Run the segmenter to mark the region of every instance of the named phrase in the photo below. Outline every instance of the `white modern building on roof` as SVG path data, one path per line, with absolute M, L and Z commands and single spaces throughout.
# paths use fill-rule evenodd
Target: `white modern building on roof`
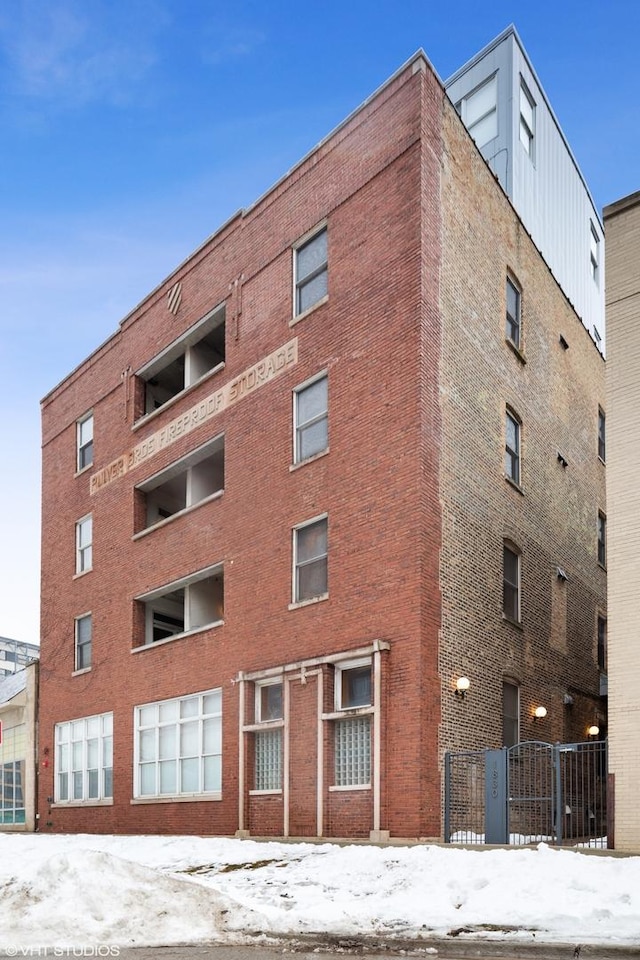
M 11 675 L 24 668 L 27 664 L 39 659 L 40 651 L 39 646 L 34 644 L 4 637 L 0 637 L 0 679 Z
M 514 26 L 510 26 L 445 82 L 447 92 L 484 157 L 510 199 L 520 218 L 576 312 L 600 349 L 604 349 L 605 327 L 604 300 L 604 233 L 601 219 L 579 167 Z

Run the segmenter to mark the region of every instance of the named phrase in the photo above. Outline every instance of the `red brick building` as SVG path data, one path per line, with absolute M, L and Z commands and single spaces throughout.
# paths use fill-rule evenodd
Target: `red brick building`
M 228 222 L 123 320 L 117 332 L 43 400 L 43 581 L 40 734 L 40 828 L 52 830 L 313 836 L 441 836 L 441 760 L 444 749 L 502 745 L 518 739 L 579 739 L 599 708 L 598 619 L 604 617 L 604 556 L 598 554 L 598 516 L 604 516 L 604 468 L 598 456 L 598 412 L 605 402 L 602 358 L 480 155 L 424 57 L 420 53 L 258 202 Z M 463 674 L 471 683 L 464 698 L 454 693 Z M 534 725 L 534 707 L 545 704 L 548 716 Z

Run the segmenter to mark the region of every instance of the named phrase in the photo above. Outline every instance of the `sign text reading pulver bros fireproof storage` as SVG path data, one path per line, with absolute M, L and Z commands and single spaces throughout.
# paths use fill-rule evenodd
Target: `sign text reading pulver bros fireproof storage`
M 233 380 L 170 422 L 158 431 L 139 443 L 134 448 L 91 476 L 90 481 L 90 495 L 94 494 L 188 433 L 276 377 L 297 362 L 298 340 L 296 337 L 245 371 Z

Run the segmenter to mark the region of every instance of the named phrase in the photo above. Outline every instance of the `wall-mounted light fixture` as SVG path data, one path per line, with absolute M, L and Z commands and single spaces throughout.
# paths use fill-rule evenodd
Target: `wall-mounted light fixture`
M 537 705 L 534 710 L 533 717 L 534 721 L 544 719 L 547 715 L 547 708 L 542 705 Z
M 594 723 L 587 728 L 587 736 L 594 738 L 598 736 L 600 732 L 599 726 Z
M 470 687 L 470 681 L 468 677 L 464 676 L 457 677 L 456 684 L 455 695 L 460 698 L 464 698 L 466 693 Z

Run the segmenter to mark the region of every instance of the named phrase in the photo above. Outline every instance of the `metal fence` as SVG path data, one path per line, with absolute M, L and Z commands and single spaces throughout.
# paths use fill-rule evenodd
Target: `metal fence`
M 517 845 L 547 842 L 556 845 L 580 845 L 607 848 L 607 749 L 605 741 L 568 744 L 552 744 L 526 741 L 508 749 L 445 753 L 445 841 L 451 843 L 476 844 L 496 843 Z

